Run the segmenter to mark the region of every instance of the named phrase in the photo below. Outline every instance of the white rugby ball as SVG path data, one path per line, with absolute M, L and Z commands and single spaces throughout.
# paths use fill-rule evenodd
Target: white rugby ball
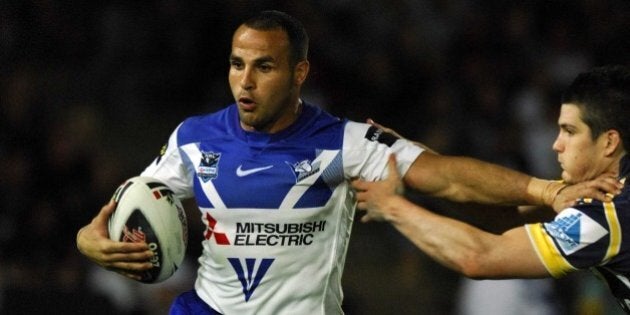
M 140 281 L 146 283 L 156 283 L 164 281 L 174 274 L 184 259 L 187 243 L 188 232 L 186 216 L 181 202 L 167 185 L 157 179 L 148 177 L 134 177 L 129 179 L 117 188 L 113 197 L 117 204 L 115 211 L 109 219 L 108 227 L 110 239 L 125 242 L 145 242 L 154 253 L 152 260 L 153 268 L 145 272 Z

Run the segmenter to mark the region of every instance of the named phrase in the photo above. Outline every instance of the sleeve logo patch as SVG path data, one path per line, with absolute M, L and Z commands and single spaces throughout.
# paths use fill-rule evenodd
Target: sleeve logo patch
M 374 141 L 385 144 L 386 145 L 390 147 L 398 140 L 398 138 L 392 134 L 388 133 L 383 130 L 373 126 L 370 126 L 365 135 L 365 138 L 370 141 Z
M 556 217 L 554 221 L 548 223 L 544 223 L 544 227 L 548 234 L 554 238 L 560 248 L 566 255 L 570 255 L 597 241 L 609 233 L 608 231 L 593 219 L 578 210 L 574 208 L 570 208 L 563 211 Z

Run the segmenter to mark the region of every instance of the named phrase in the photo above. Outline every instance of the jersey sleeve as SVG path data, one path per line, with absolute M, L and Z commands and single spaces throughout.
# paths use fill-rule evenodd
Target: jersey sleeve
M 605 203 L 602 210 L 602 205 L 579 205 L 561 211 L 552 222 L 531 224 L 525 225 L 531 242 L 539 257 L 551 275 L 557 278 L 565 275 L 570 272 L 606 264 L 619 253 L 619 241 L 621 237 L 616 227 L 616 212 L 612 203 Z
M 167 143 L 162 148 L 158 157 L 149 165 L 145 169 L 140 175 L 155 178 L 161 180 L 171 188 L 177 197 L 184 199 L 193 197 L 192 186 L 192 178 L 187 170 L 179 149 L 178 140 L 178 132 L 181 126 L 180 124 L 170 136 Z
M 383 179 L 387 177 L 387 164 L 389 156 L 394 152 L 397 158 L 397 166 L 400 174 L 404 175 L 415 160 L 423 151 L 423 149 L 407 140 L 396 137 L 377 128 L 368 124 L 349 121 L 346 125 L 344 130 L 343 151 L 343 156 L 345 168 L 346 178 L 359 178 L 370 181 L 379 180 Z

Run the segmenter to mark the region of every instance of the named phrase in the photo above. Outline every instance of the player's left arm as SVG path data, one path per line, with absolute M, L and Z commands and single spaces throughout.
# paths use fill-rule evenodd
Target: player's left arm
M 389 222 L 420 249 L 440 263 L 468 277 L 483 279 L 490 278 L 495 279 L 516 277 L 525 278 L 548 277 L 549 273 L 538 257 L 523 226 L 511 229 L 499 235 L 486 232 L 466 223 L 436 214 L 407 200 L 401 195 L 402 183 L 395 168 L 395 161 L 390 160 L 389 167 L 390 174 L 386 180 L 379 182 L 354 181 L 353 185 L 357 192 L 358 208 L 368 212 L 361 218 L 363 222 L 374 220 Z
M 471 202 L 496 205 L 531 205 L 551 207 L 558 212 L 574 204 L 577 199 L 588 197 L 600 200 L 608 200 L 607 193 L 615 195 L 620 193 L 623 186 L 616 178 L 615 174 L 604 174 L 593 180 L 568 186 L 560 181 L 539 179 L 517 171 L 473 158 L 441 155 L 421 143 L 410 141 L 426 150 L 412 164 L 404 177 L 405 183 L 412 188 L 421 192 L 459 202 Z M 398 138 L 406 139 L 393 130 L 368 119 L 368 123 Z
M 459 202 L 471 202 L 500 205 L 539 205 L 551 207 L 559 211 L 571 205 L 579 198 L 587 196 L 599 200 L 606 200 L 606 193 L 618 194 L 622 186 L 612 174 L 606 174 L 590 181 L 569 186 L 559 181 L 543 180 L 528 175 L 502 166 L 467 157 L 440 155 L 430 152 L 423 152 L 413 163 L 404 177 L 405 183 L 414 189 L 435 196 Z

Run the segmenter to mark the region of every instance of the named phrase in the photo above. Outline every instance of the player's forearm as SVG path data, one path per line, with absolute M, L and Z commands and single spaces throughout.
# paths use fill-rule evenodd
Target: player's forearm
M 494 235 L 482 231 L 462 222 L 438 215 L 414 204 L 400 196 L 388 204 L 388 208 L 383 211 L 387 214 L 383 217 L 389 222 L 400 232 L 414 243 L 420 249 L 439 263 L 470 278 L 486 277 L 487 273 L 484 266 L 487 254 Z
M 414 188 L 437 197 L 441 197 L 458 202 L 471 202 L 500 205 L 520 205 L 525 204 L 550 206 L 559 190 L 563 185 L 559 183 L 537 179 L 523 173 L 512 170 L 508 168 L 474 159 L 463 157 L 439 156 L 423 153 L 409 173 L 405 177 L 406 183 Z

